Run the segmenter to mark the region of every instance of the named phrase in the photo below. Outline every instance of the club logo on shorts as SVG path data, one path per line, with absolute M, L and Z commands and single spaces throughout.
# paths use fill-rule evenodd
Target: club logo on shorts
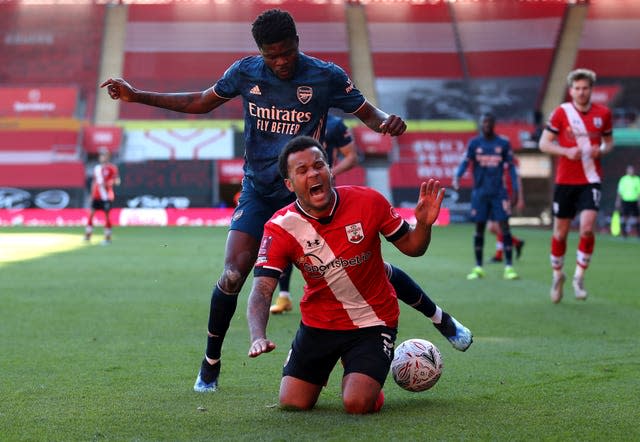
M 346 232 L 348 241 L 355 244 L 360 243 L 364 238 L 364 234 L 363 229 L 361 223 L 355 223 L 345 227 Z
M 299 86 L 297 89 L 297 97 L 299 101 L 303 104 L 307 104 L 311 99 L 313 95 L 313 91 L 311 87 L 307 86 Z
M 236 220 L 240 219 L 243 214 L 243 209 L 239 209 L 241 210 L 237 210 L 233 213 L 232 218 L 233 221 L 238 221 Z

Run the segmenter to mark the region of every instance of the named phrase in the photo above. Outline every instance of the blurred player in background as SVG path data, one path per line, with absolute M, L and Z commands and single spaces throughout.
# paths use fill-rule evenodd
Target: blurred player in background
M 583 300 L 587 299 L 587 292 L 584 286 L 584 274 L 589 265 L 594 250 L 595 240 L 594 228 L 600 204 L 602 172 L 601 165 L 601 157 L 613 149 L 612 122 L 611 113 L 608 107 L 591 102 L 591 93 L 596 80 L 596 73 L 587 69 L 576 69 L 568 74 L 567 80 L 571 101 L 563 103 L 553 111 L 542 134 L 539 144 L 540 150 L 558 157 L 552 208 L 554 217 L 550 259 L 553 271 L 550 295 L 552 302 L 557 303 L 561 301 L 563 294 L 563 285 L 566 277 L 563 271 L 568 235 L 572 220 L 579 212 L 579 241 L 577 251 L 577 261 L 573 281 L 573 288 L 576 299 Z
M 638 238 L 640 235 L 640 225 L 639 221 L 640 211 L 639 205 L 640 195 L 640 178 L 635 173 L 634 165 L 628 165 L 626 169 L 626 174 L 620 178 L 617 187 L 617 191 L 615 205 L 615 209 L 620 212 L 621 228 L 622 235 L 626 238 L 635 225 Z
M 516 167 L 517 183 L 518 192 L 514 194 L 509 168 L 505 166 L 504 175 L 505 184 L 510 201 L 515 201 L 515 207 L 517 211 L 522 211 L 525 206 L 524 194 L 521 176 L 519 170 L 519 164 L 517 159 L 514 155 L 514 166 Z M 487 230 L 496 236 L 496 250 L 494 255 L 491 259 L 491 262 L 498 263 L 503 261 L 504 244 L 502 231 L 499 222 L 490 219 L 487 225 Z M 512 246 L 516 253 L 516 259 L 520 258 L 525 241 L 512 233 Z
M 106 245 L 111 243 L 112 239 L 112 225 L 110 216 L 110 212 L 115 198 L 114 187 L 120 185 L 120 179 L 118 167 L 114 164 L 110 162 L 110 152 L 106 149 L 101 149 L 98 156 L 99 162 L 93 169 L 91 188 L 91 203 L 90 210 L 85 231 L 84 240 L 90 242 L 94 227 L 94 217 L 97 210 L 103 211 L 105 216 L 104 237 L 102 244 Z
M 469 141 L 467 152 L 460 164 L 453 178 L 453 186 L 456 191 L 459 187 L 459 180 L 464 174 L 468 166 L 472 164 L 473 182 L 473 188 L 471 196 L 471 213 L 472 219 L 475 223 L 474 250 L 476 265 L 466 277 L 470 280 L 484 278 L 483 261 L 484 235 L 488 220 L 493 220 L 499 223 L 503 237 L 505 266 L 503 278 L 509 280 L 517 279 L 518 275 L 512 265 L 512 239 L 509 222 L 511 204 L 504 180 L 504 169 L 508 168 L 513 188 L 513 194 L 518 195 L 519 189 L 516 170 L 513 160 L 513 154 L 509 141 L 495 133 L 495 116 L 489 113 L 485 113 L 480 118 L 479 122 L 481 134 Z
M 110 78 L 102 84 L 112 98 L 149 105 L 186 113 L 208 113 L 237 96 L 242 96 L 244 110 L 245 170 L 241 197 L 233 215 L 227 238 L 223 272 L 213 290 L 211 297 L 206 350 L 194 387 L 196 392 L 212 392 L 218 388 L 222 344 L 237 306 L 237 297 L 256 260 L 265 223 L 275 211 L 294 201 L 295 196 L 285 185 L 277 166 L 278 156 L 285 144 L 295 136 L 306 135 L 324 141 L 327 115 L 331 107 L 356 115 L 371 130 L 392 136 L 401 135 L 406 129 L 406 124 L 400 117 L 386 113 L 371 104 L 355 86 L 341 67 L 309 56 L 299 51 L 299 40 L 294 20 L 288 12 L 272 8 L 260 14 L 252 24 L 252 34 L 261 55 L 242 58 L 232 64 L 215 84 L 204 91 L 179 93 L 160 93 L 137 90 L 121 78 Z
M 448 313 L 442 310 L 414 280 L 401 269 L 385 261 L 385 271 L 399 299 L 431 320 L 434 326 L 457 350 L 466 351 L 473 341 L 471 331 L 460 323 Z M 334 177 L 351 169 L 358 164 L 357 148 L 354 143 L 353 138 L 342 118 L 330 114 L 327 121 L 327 131 L 324 145 L 332 175 Z M 279 314 L 292 309 L 292 301 L 289 288 L 292 269 L 292 265 L 288 264 L 280 275 L 279 282 L 280 291 L 276 301 L 270 308 L 271 314 Z M 337 161 L 338 155 L 342 158 Z
M 396 214 L 389 202 L 375 190 L 360 186 L 342 186 L 336 189 L 322 144 L 311 137 L 298 137 L 287 143 L 280 157 L 280 171 L 287 186 L 297 197 L 295 202 L 277 211 L 265 226 L 247 309 L 250 338 L 249 357 L 255 357 L 276 349 L 276 344 L 267 338 L 266 329 L 269 316 L 269 306 L 281 272 L 289 264 L 294 263 L 300 270 L 306 282 L 301 308 L 302 319 L 283 368 L 279 399 L 281 407 L 297 410 L 309 410 L 313 408 L 339 359 L 343 365 L 342 398 L 345 411 L 351 415 L 378 412 L 384 401 L 382 389 L 390 368 L 400 312 L 394 290 L 384 273 L 380 234 L 406 255 L 414 257 L 421 256 L 427 251 L 431 238 L 432 225 L 436 221 L 445 193 L 439 182 L 432 179 L 421 185 L 415 212 L 417 223 L 413 227 Z

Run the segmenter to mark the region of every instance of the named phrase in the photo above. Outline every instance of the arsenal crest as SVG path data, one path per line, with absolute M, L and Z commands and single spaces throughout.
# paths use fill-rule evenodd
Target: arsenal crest
M 313 95 L 313 91 L 311 87 L 307 86 L 299 86 L 297 89 L 297 97 L 299 101 L 303 104 L 307 104 L 311 99 Z
M 345 227 L 346 232 L 348 241 L 355 244 L 360 243 L 364 238 L 364 234 L 363 229 L 361 223 L 355 223 Z

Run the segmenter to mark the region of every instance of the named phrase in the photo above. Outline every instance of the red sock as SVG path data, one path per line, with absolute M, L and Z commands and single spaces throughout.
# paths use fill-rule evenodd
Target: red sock
M 577 264 L 585 269 L 588 268 L 591 257 L 592 256 L 595 244 L 595 235 L 586 235 L 584 236 L 580 236 L 577 253 Z
M 557 239 L 552 235 L 551 242 L 551 265 L 554 270 L 561 270 L 563 266 L 564 254 L 565 256 L 567 244 L 566 240 L 562 241 Z

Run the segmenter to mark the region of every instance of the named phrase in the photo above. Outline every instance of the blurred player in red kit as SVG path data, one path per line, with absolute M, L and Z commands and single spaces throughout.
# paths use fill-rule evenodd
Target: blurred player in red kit
M 563 294 L 563 285 L 566 277 L 563 269 L 568 237 L 572 219 L 579 213 L 579 241 L 577 251 L 577 260 L 573 281 L 573 288 L 576 299 L 583 300 L 587 299 L 587 292 L 584 286 L 584 274 L 589 265 L 594 250 L 595 240 L 594 228 L 600 204 L 602 174 L 601 157 L 613 149 L 612 122 L 611 112 L 606 106 L 597 104 L 591 102 L 591 94 L 596 78 L 595 72 L 587 69 L 577 69 L 569 73 L 567 80 L 571 101 L 563 103 L 553 111 L 541 136 L 539 146 L 541 151 L 558 157 L 552 208 L 554 217 L 550 259 L 553 272 L 550 296 L 553 303 L 561 302 Z
M 105 215 L 104 237 L 103 244 L 110 244 L 112 237 L 112 225 L 110 217 L 110 213 L 115 197 L 114 190 L 114 186 L 120 185 L 120 178 L 118 168 L 116 165 L 110 162 L 110 152 L 104 149 L 99 152 L 99 163 L 94 167 L 92 175 L 90 212 L 85 230 L 84 240 L 88 242 L 91 238 L 93 231 L 93 224 L 94 216 L 97 210 L 102 210 Z

